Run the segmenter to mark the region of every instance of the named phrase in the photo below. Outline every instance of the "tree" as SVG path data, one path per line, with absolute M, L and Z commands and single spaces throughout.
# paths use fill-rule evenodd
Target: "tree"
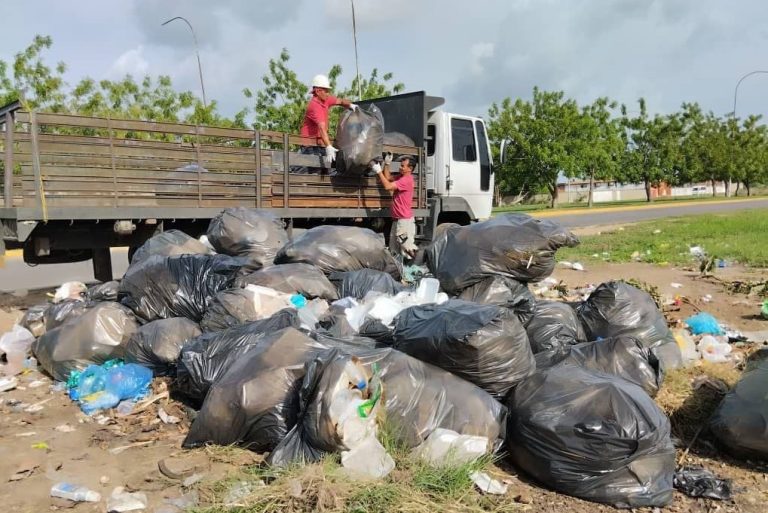
M 598 99 L 583 109 L 579 133 L 580 137 L 578 157 L 584 178 L 589 178 L 588 206 L 593 207 L 594 179 L 606 180 L 617 176 L 623 148 L 623 144 L 620 127 L 617 121 L 612 119 L 611 110 L 616 108 L 617 104 L 604 97 Z
M 500 106 L 494 103 L 489 110 L 488 132 L 491 140 L 497 143 L 503 140 L 511 141 L 511 158 L 499 166 L 502 181 L 508 184 L 526 181 L 531 188 L 545 187 L 551 198 L 550 204 L 554 209 L 558 200 L 558 178 L 562 172 L 567 177 L 575 176 L 580 172 L 578 158 L 581 141 L 578 133 L 582 119 L 580 111 L 575 101 L 564 98 L 564 92 L 546 92 L 534 87 L 532 103 L 517 99 L 514 103 L 508 98 L 503 101 Z
M 263 87 L 255 92 L 248 88 L 243 90 L 245 97 L 255 100 L 254 110 L 255 116 L 253 125 L 255 129 L 275 130 L 296 133 L 301 126 L 309 97 L 310 87 L 298 79 L 297 74 L 289 67 L 290 55 L 287 49 L 283 49 L 278 59 L 270 59 L 268 73 L 262 77 Z M 392 73 L 386 73 L 379 79 L 378 70 L 374 69 L 368 79 L 361 77 L 362 100 L 386 96 L 405 90 L 402 83 L 389 84 L 393 78 Z M 338 97 L 357 98 L 357 76 L 349 86 L 338 88 L 337 84 L 343 70 L 340 65 L 333 65 L 327 74 Z M 329 123 L 331 131 L 335 128 L 339 113 L 332 111 Z
M 57 63 L 53 69 L 44 63 L 42 54 L 53 45 L 53 40 L 48 36 L 36 35 L 30 45 L 24 50 L 16 54 L 11 64 L 0 60 L 0 105 L 4 105 L 20 100 L 26 109 L 44 110 L 51 112 L 61 112 L 64 108 L 66 97 L 63 75 L 66 70 L 66 65 L 62 62 Z
M 692 180 L 711 180 L 713 196 L 716 196 L 716 185 L 718 181 L 725 181 L 726 196 L 730 195 L 730 184 L 734 169 L 733 154 L 732 150 L 734 142 L 733 128 L 710 112 L 705 115 L 697 103 L 683 103 L 682 116 L 684 123 L 684 137 L 683 148 L 687 166 Z
M 735 153 L 734 162 L 737 173 L 737 180 L 744 184 L 749 197 L 751 194 L 751 188 L 757 183 L 764 182 L 768 177 L 766 170 L 768 166 L 768 131 L 765 125 L 758 125 L 761 116 L 748 116 L 741 128 L 737 131 L 735 143 L 732 147 Z
M 629 117 L 626 106 L 622 105 L 622 114 L 621 125 L 624 131 L 624 138 L 626 145 L 622 163 L 622 180 L 626 182 L 643 183 L 646 193 L 646 201 L 653 202 L 652 187 L 657 187 L 663 182 L 669 183 L 674 180 L 675 172 L 679 167 L 680 150 L 680 124 L 675 116 L 664 116 L 657 114 L 651 119 L 648 115 L 645 99 L 641 98 L 638 102 L 640 108 L 639 115 L 635 117 Z

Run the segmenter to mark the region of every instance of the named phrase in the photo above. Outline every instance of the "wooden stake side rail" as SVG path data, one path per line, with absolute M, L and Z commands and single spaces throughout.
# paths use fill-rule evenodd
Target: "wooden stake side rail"
M 271 131 L 259 131 L 54 114 L 34 114 L 17 111 L 13 130 L 5 134 L 5 160 L 11 162 L 15 171 L 12 181 L 12 206 L 43 211 L 64 207 L 93 208 L 151 207 L 212 208 L 240 206 L 283 209 L 287 208 L 352 209 L 380 212 L 391 205 L 391 195 L 380 186 L 376 177 L 336 176 L 302 173 L 303 168 L 321 168 L 321 156 L 299 154 L 300 147 L 315 144 L 312 139 Z M 422 191 L 424 180 L 416 175 L 418 186 L 412 207 L 424 209 L 426 205 L 426 191 Z M 386 146 L 384 150 L 399 154 L 417 154 L 423 163 L 423 149 L 404 146 Z M 6 150 L 10 142 L 12 152 Z

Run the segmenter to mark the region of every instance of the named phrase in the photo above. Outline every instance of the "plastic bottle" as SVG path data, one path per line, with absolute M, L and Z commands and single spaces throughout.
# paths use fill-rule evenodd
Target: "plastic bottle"
M 417 289 L 416 296 L 421 302 L 434 303 L 437 301 L 437 295 L 439 292 L 439 281 L 434 278 L 422 278 Z
M 102 499 L 100 494 L 85 487 L 63 482 L 55 485 L 51 488 L 50 496 L 61 498 L 77 502 L 98 502 Z

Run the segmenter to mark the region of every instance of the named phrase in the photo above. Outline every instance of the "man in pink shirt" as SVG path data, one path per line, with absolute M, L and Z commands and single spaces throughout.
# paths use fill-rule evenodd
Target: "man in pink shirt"
M 404 258 L 412 259 L 417 251 L 415 240 L 416 230 L 412 207 L 414 188 L 414 179 L 412 174 L 416 165 L 416 158 L 410 155 L 403 155 L 398 158 L 400 165 L 400 176 L 394 179 L 390 173 L 390 167 L 392 160 L 392 153 L 386 153 L 383 164 L 375 163 L 371 167 L 377 174 L 381 183 L 386 190 L 393 192 L 393 199 L 391 208 L 392 224 L 389 241 L 390 250 L 396 255 L 401 254 Z
M 328 126 L 329 108 L 338 105 L 355 110 L 358 107 L 349 100 L 337 98 L 331 95 L 331 87 L 328 78 L 324 75 L 318 75 L 313 78 L 312 85 L 312 97 L 309 102 L 300 132 L 301 136 L 315 138 L 317 146 L 302 148 L 302 153 L 306 154 L 323 155 L 323 166 L 330 169 L 338 151 L 331 143 L 328 133 Z M 324 153 L 321 147 L 325 148 Z

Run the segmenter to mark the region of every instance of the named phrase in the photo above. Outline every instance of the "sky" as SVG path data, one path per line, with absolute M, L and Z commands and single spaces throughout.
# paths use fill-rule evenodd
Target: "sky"
M 583 104 L 605 95 L 635 109 L 638 97 L 645 97 L 651 112 L 667 113 L 677 110 L 683 102 L 697 102 L 705 109 L 724 116 L 733 111 L 734 87 L 741 76 L 754 70 L 768 69 L 768 2 L 761 0 L 515 0 L 355 0 L 360 74 L 367 76 L 373 68 L 392 73 L 410 91 L 423 90 L 446 99 L 446 111 L 485 116 L 490 104 L 508 97 L 529 99 L 534 86 L 547 90 L 559 90 Z M 73 85 L 82 77 L 120 79 L 123 75 L 170 74 L 177 88 L 200 91 L 193 40 L 187 26 L 178 20 L 161 27 L 162 22 L 177 15 L 187 17 L 197 33 L 207 98 L 218 100 L 221 112 L 231 115 L 250 102 L 241 94 L 244 88 L 258 89 L 270 58 L 276 58 L 284 47 L 291 53 L 291 66 L 303 82 L 339 63 L 343 69 L 342 81 L 347 84 L 355 74 L 351 0 L 66 0 L 3 0 L 3 14 L 13 17 L 0 38 L 0 58 L 7 61 L 39 34 L 53 37 L 50 62 L 67 62 L 67 81 Z M 744 80 L 738 91 L 737 115 L 768 114 L 768 75 L 756 75 Z

